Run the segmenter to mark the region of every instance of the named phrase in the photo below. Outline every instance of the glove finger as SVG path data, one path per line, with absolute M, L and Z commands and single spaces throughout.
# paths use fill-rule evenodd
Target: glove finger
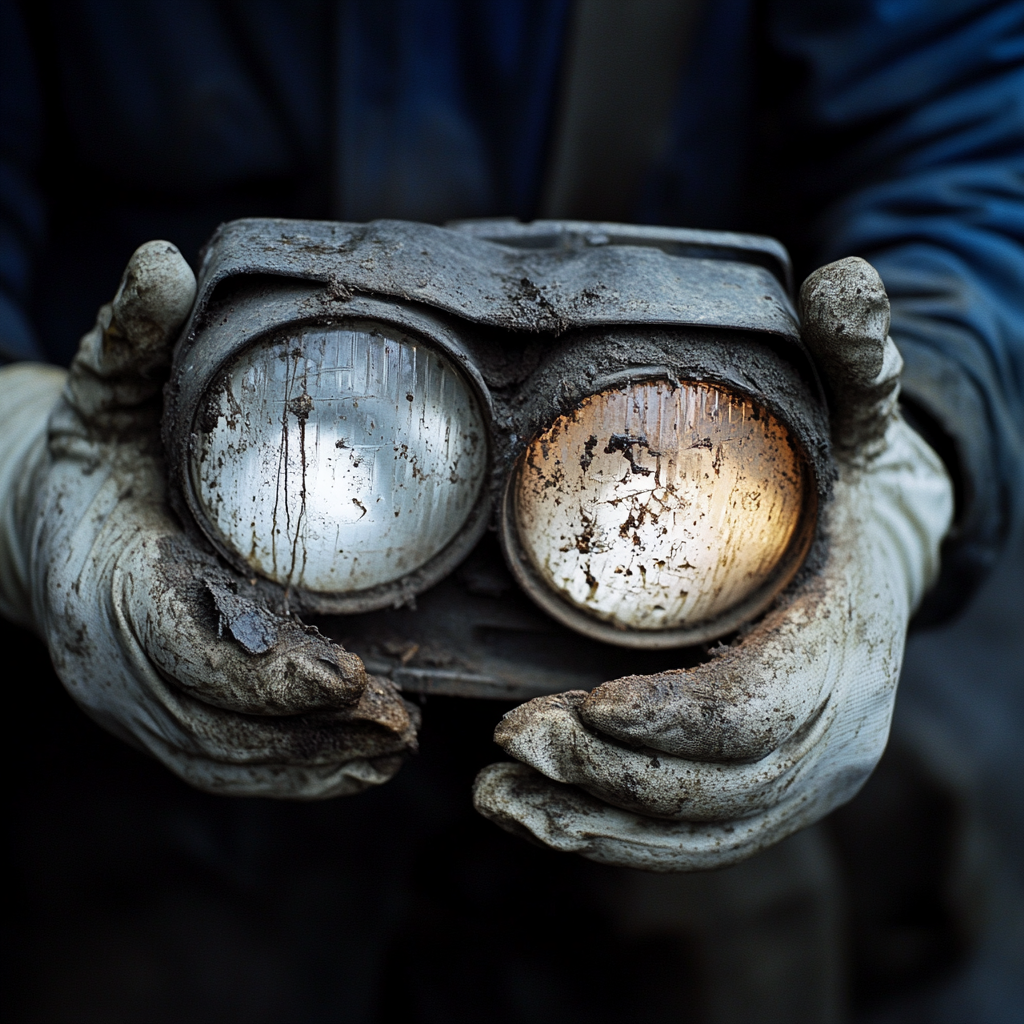
M 870 453 L 880 444 L 890 420 L 895 416 L 902 360 L 889 335 L 890 307 L 883 283 L 874 268 L 862 258 L 850 257 L 819 268 L 804 281 L 800 294 L 801 335 L 823 375 L 832 407 L 832 430 L 838 456 L 854 452 Z
M 168 749 L 181 752 L 181 756 L 217 765 L 246 766 L 271 772 L 287 767 L 326 769 L 357 760 L 408 754 L 416 749 L 417 709 L 405 703 L 389 680 L 371 676 L 357 704 L 335 711 L 283 717 L 247 715 L 214 707 L 171 685 L 151 670 L 145 680 L 163 714 L 141 708 L 139 714 L 145 718 L 136 732 L 149 749 L 159 757 Z
M 746 817 L 776 804 L 790 787 L 813 768 L 820 742 L 834 718 L 827 707 L 820 710 L 810 724 L 769 756 L 753 764 L 710 764 L 681 759 L 648 748 L 638 749 L 617 744 L 583 726 L 575 710 L 586 698 L 585 692 L 577 691 L 533 700 L 506 714 L 495 730 L 494 740 L 505 752 L 559 782 L 573 784 L 617 807 L 656 817 L 695 821 L 711 821 Z
M 643 816 L 611 806 L 573 786 L 551 781 L 527 766 L 515 763 L 497 763 L 484 768 L 475 779 L 473 794 L 475 810 L 508 832 L 560 851 L 576 853 L 600 863 L 663 872 L 718 869 L 740 861 L 777 842 L 809 823 L 795 801 L 788 800 L 768 811 L 741 820 L 724 823 L 671 822 Z
M 348 707 L 359 700 L 368 680 L 361 660 L 313 629 L 291 619 L 270 612 L 246 592 L 255 588 L 230 574 L 174 530 L 161 511 L 137 506 L 131 519 L 136 535 L 119 551 L 111 575 L 111 596 L 115 613 L 125 626 L 121 632 L 133 634 L 147 657 L 182 689 L 206 704 L 249 715 L 288 716 Z
M 845 607 L 843 582 L 826 573 L 808 578 L 788 601 L 771 611 L 750 633 L 700 666 L 643 676 L 630 676 L 602 684 L 585 697 L 577 709 L 580 719 L 591 728 L 633 747 L 650 747 L 689 760 L 712 762 L 759 760 L 778 748 L 811 718 L 834 687 L 847 654 L 843 646 L 855 624 L 835 610 Z
M 100 309 L 95 326 L 83 337 L 70 371 L 67 392 L 72 405 L 87 420 L 124 409 L 132 410 L 157 394 L 170 363 L 172 346 L 178 331 L 189 314 L 195 298 L 196 282 L 190 267 L 173 244 L 165 241 L 150 241 L 139 247 L 129 261 L 113 301 Z

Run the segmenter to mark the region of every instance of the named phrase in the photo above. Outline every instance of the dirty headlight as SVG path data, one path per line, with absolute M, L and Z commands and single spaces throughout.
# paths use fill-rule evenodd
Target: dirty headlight
M 560 417 L 528 445 L 508 485 L 503 526 L 506 551 L 520 581 L 545 610 L 579 630 L 608 641 L 638 647 L 669 647 L 719 636 L 762 611 L 803 561 L 811 536 L 809 506 L 815 499 L 804 461 L 787 428 L 751 398 L 709 383 L 656 380 L 615 387 L 584 399 L 572 413 Z
M 192 487 L 210 537 L 236 562 L 283 586 L 333 595 L 369 591 L 403 578 L 437 556 L 464 526 L 482 492 L 487 464 L 487 431 L 479 403 L 463 375 L 443 353 L 395 327 L 365 322 L 295 329 L 245 348 L 216 380 L 198 411 L 192 457 Z

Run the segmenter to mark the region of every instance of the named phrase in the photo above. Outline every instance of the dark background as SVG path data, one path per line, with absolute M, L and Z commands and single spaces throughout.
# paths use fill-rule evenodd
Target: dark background
M 911 638 L 890 749 L 861 795 L 825 822 L 738 867 L 707 875 L 657 876 L 605 868 L 529 845 L 496 829 L 472 812 L 468 788 L 479 767 L 502 756 L 489 737 L 503 705 L 432 698 L 424 707 L 422 749 L 391 784 L 355 797 L 308 805 L 200 794 L 92 724 L 66 696 L 39 641 L 0 623 L 5 654 L 7 813 L 3 982 L 4 1016 L 17 1021 L 660 1021 L 751 1022 L 852 1018 L 859 1022 L 1017 1022 L 1024 1007 L 1024 592 L 1024 553 L 1018 543 L 959 623 Z M 30 305 L 52 358 L 66 360 L 139 240 L 169 236 L 191 257 L 218 220 L 249 214 L 329 215 L 328 151 L 292 138 L 299 163 L 223 189 L 208 182 L 199 190 L 125 188 L 131 155 L 104 141 L 102 120 L 81 133 L 116 186 L 76 157 L 65 123 L 50 126 L 41 160 L 51 225 L 39 263 L 48 270 Z M 83 32 L 74 24 L 60 35 L 70 51 L 43 50 L 40 75 L 48 90 L 84 63 L 117 69 L 128 48 L 109 30 L 82 46 Z M 721 212 L 740 182 L 696 169 L 707 190 L 695 192 L 683 223 L 734 226 Z M 730 104 L 743 81 L 720 72 L 693 106 L 708 120 L 734 128 Z M 326 60 L 331 36 L 313 2 L 301 24 L 301 70 Z M 233 95 L 227 87 L 193 103 L 199 125 L 214 124 Z M 201 131 L 197 149 L 169 148 L 218 174 L 226 168 Z M 816 163 L 792 195 L 813 208 L 816 182 L 832 181 Z M 60 5 L 25 4 L 26 23 L 68 18 Z M 686 160 L 722 157 L 712 145 L 691 145 Z M 502 201 L 500 211 L 529 215 L 534 201 Z M 740 134 L 732 130 L 694 135 L 732 145 Z M 298 105 L 309 113 L 328 100 L 313 95 Z M 781 205 L 770 212 L 785 224 L 795 211 Z M 241 18 L 249 7 L 231 2 L 226 15 Z

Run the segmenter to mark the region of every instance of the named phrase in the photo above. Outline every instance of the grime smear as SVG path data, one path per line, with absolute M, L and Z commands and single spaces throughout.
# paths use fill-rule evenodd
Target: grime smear
M 594 617 L 624 628 L 643 630 L 679 629 L 716 618 L 764 585 L 785 554 L 802 516 L 805 480 L 802 460 L 784 426 L 750 399 L 703 382 L 672 385 L 668 381 L 643 383 L 591 396 L 532 443 L 522 459 L 515 487 L 519 538 L 537 573 L 562 597 Z

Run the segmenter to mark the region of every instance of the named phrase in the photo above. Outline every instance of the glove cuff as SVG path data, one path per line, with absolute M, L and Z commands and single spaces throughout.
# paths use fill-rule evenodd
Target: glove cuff
M 29 584 L 32 552 L 31 533 L 34 508 L 33 498 L 48 459 L 47 426 L 51 410 L 61 396 L 67 374 L 64 369 L 36 363 L 18 363 L 0 369 L 0 615 L 22 625 L 33 625 Z

